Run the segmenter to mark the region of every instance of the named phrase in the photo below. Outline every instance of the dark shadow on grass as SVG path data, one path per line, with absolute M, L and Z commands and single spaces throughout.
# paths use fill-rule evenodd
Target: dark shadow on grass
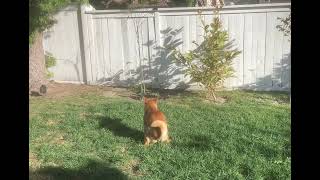
M 121 119 L 116 118 L 112 118 L 108 117 L 98 116 L 99 117 L 94 117 L 99 120 L 99 124 L 101 128 L 105 128 L 109 130 L 116 136 L 129 138 L 139 143 L 141 143 L 143 139 L 143 132 L 132 128 L 123 123 Z
M 98 162 L 91 160 L 85 166 L 81 167 L 78 169 L 69 169 L 61 167 L 47 167 L 34 171 L 30 171 L 29 169 L 29 179 L 34 180 L 42 179 L 59 180 L 68 180 L 72 179 L 83 180 L 105 180 L 109 179 L 120 180 L 126 180 L 129 178 L 119 170 L 115 168 L 110 166 L 110 164 Z
M 204 135 L 194 135 L 196 136 L 191 136 L 190 135 L 189 140 L 184 143 L 177 143 L 173 142 L 174 146 L 177 147 L 190 150 L 193 149 L 199 151 L 209 151 L 213 149 L 222 150 L 216 146 L 214 141 L 209 137 Z
M 198 150 L 206 150 L 210 149 L 210 144 L 211 140 L 207 136 L 201 135 L 196 135 L 191 138 L 191 142 L 187 143 L 187 147 L 192 148 L 194 148 Z
M 240 175 L 241 173 L 244 177 L 248 177 L 252 176 L 253 172 L 252 168 L 247 164 L 243 163 L 244 164 L 240 164 L 239 169 Z

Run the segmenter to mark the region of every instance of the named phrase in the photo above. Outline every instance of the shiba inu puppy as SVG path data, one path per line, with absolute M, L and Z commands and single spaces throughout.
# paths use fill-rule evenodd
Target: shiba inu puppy
M 157 142 L 164 142 L 168 143 L 172 140 L 171 139 L 168 134 L 168 127 L 166 118 L 164 114 L 158 109 L 157 100 L 156 98 L 148 98 L 144 97 L 144 145 L 148 145 Z

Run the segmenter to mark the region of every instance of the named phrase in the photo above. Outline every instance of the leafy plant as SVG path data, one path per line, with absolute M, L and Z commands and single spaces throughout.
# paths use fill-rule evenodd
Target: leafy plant
M 284 35 L 287 36 L 291 36 L 291 14 L 288 15 L 290 16 L 283 18 L 276 18 L 280 20 L 282 24 L 280 25 L 278 25 L 276 26 L 278 30 L 284 32 Z
M 216 100 L 215 91 L 223 84 L 224 80 L 232 76 L 234 71 L 232 67 L 232 61 L 235 57 L 241 53 L 241 52 L 236 49 L 232 49 L 233 42 L 229 42 L 228 32 L 223 29 L 222 23 L 218 17 L 215 17 L 210 25 L 206 25 L 202 19 L 202 24 L 203 24 L 205 33 L 204 36 L 204 40 L 202 44 L 198 44 L 194 42 L 197 46 L 197 48 L 184 54 L 179 51 L 175 49 L 175 57 L 176 61 L 183 64 L 186 68 L 186 75 L 190 75 L 194 81 L 199 83 L 205 87 L 207 91 L 207 96 L 209 99 Z
M 48 70 L 51 66 L 52 67 L 56 65 L 56 58 L 53 57 L 51 53 L 46 53 L 45 58 L 45 64 L 47 72 L 47 78 L 50 78 L 54 76 L 53 72 L 51 72 Z

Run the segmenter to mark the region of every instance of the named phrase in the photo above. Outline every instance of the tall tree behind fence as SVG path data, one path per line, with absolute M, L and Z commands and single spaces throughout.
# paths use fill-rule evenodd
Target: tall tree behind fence
M 195 48 L 193 41 L 201 45 L 203 32 L 201 18 L 208 24 L 213 20 L 213 8 L 164 8 L 157 10 L 148 9 L 142 10 L 95 10 L 89 6 L 71 5 L 56 14 L 57 24 L 44 33 L 44 51 L 52 54 L 57 60 L 57 65 L 51 68 L 55 81 L 127 86 L 139 83 L 143 80 L 146 83 L 150 83 L 153 87 L 164 88 L 190 88 L 195 87 L 188 77 L 184 77 L 183 69 L 172 61 L 172 47 L 177 47 L 183 51 L 187 51 Z M 243 53 L 234 60 L 235 77 L 229 78 L 225 83 L 226 88 L 241 88 L 259 90 L 290 90 L 290 48 L 291 44 L 287 37 L 275 27 L 282 22 L 277 18 L 287 17 L 290 13 L 291 4 L 285 4 L 268 4 L 229 6 L 221 9 L 220 16 L 225 28 L 229 32 L 230 38 Z

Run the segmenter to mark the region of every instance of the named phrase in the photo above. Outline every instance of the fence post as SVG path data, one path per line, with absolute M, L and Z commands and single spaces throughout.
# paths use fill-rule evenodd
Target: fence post
M 159 12 L 157 11 L 155 11 L 154 15 L 154 19 L 155 27 L 154 25 L 155 41 L 155 46 L 157 57 L 155 57 L 155 61 L 158 58 L 162 58 L 162 52 L 161 47 L 160 49 L 162 43 L 161 40 L 161 34 L 160 29 L 161 25 Z M 157 73 L 154 74 L 156 77 L 153 78 L 153 82 L 152 83 L 154 88 L 158 88 L 160 87 L 159 74 Z
M 155 13 L 155 17 L 154 15 L 155 19 L 155 34 L 156 44 L 159 48 L 160 44 L 160 16 L 158 11 L 156 12 Z
M 81 4 L 78 4 L 77 18 L 78 22 L 79 37 L 80 53 L 82 69 L 82 73 L 83 81 L 86 85 L 87 83 L 87 77 L 86 66 L 84 45 L 83 34 L 83 30 L 82 17 Z
M 80 41 L 81 55 L 83 55 L 83 64 L 85 71 L 83 72 L 86 85 L 87 84 L 91 84 L 93 81 L 92 73 L 91 69 L 93 56 L 91 49 L 93 45 L 92 30 L 92 19 L 91 14 L 86 14 L 85 11 L 92 10 L 93 10 L 93 6 L 84 5 L 80 5 L 80 16 L 79 21 L 82 23 L 79 23 Z

